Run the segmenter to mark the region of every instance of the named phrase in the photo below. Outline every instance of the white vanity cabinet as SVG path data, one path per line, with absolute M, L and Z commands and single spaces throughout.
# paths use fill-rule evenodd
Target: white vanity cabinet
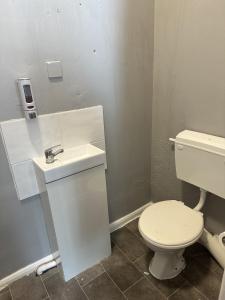
M 105 152 L 91 145 L 85 145 L 78 148 L 70 149 L 59 155 L 57 161 L 51 164 L 46 164 L 43 158 L 34 159 L 39 186 L 42 191 L 43 208 L 49 206 L 48 213 L 45 214 L 45 219 L 48 231 L 50 243 L 53 247 L 52 251 L 55 251 L 56 246 L 52 243 L 54 231 L 59 253 L 64 279 L 67 281 L 81 272 L 97 263 L 111 254 L 111 250 L 108 211 L 106 187 L 105 174 Z

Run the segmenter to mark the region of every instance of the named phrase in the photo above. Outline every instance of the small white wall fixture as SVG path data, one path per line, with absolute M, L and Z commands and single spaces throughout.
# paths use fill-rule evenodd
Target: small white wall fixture
M 103 118 L 103 110 L 102 106 L 89 107 L 89 108 L 74 110 L 43 115 L 38 116 L 36 120 L 28 121 L 23 118 L 1 122 L 0 125 L 0 130 L 12 175 L 19 200 L 22 200 L 31 197 L 40 193 L 36 178 L 32 158 L 44 155 L 44 150 L 47 148 L 57 144 L 61 144 L 63 148 L 70 148 L 81 145 L 90 143 L 98 147 L 105 151 L 104 123 Z

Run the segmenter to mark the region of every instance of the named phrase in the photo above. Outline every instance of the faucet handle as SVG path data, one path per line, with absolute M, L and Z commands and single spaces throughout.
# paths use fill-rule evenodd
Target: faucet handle
M 59 145 L 55 145 L 50 147 L 45 150 L 45 154 L 47 151 L 47 153 L 61 146 L 61 144 L 57 144 Z
M 59 149 L 54 151 L 54 149 L 56 149 L 62 145 L 60 143 L 59 145 L 55 145 L 49 148 L 44 151 L 46 160 L 46 163 L 53 163 L 54 161 L 54 157 L 60 153 L 64 152 L 64 149 L 62 148 Z

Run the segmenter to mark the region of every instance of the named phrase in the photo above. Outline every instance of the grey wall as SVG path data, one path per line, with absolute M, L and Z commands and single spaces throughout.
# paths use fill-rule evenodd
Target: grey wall
M 154 201 L 166 199 L 182 199 L 189 205 L 193 207 L 199 196 L 198 189 L 187 184 L 183 184 L 176 179 L 174 159 L 174 154 L 168 141 L 169 137 L 174 137 L 180 130 L 189 129 L 225 137 L 225 41 L 224 37 L 225 19 L 225 2 L 221 0 L 174 0 L 170 1 L 156 0 L 155 4 L 154 83 L 154 89 L 152 123 L 152 146 L 151 169 L 151 194 Z M 211 195 L 208 199 L 204 209 L 207 228 L 214 232 L 225 231 L 225 200 Z
M 150 161 L 151 115 L 153 47 L 153 0 L 106 0 L 102 1 L 42 0 L 15 0 L 1 2 L 0 19 L 0 67 L 1 71 L 0 92 L 0 121 L 22 116 L 15 84 L 16 78 L 27 76 L 31 77 L 38 107 L 40 114 L 85 107 L 100 104 L 104 106 L 108 164 L 107 180 L 110 218 L 113 221 L 146 203 L 150 198 Z M 0 145 L 0 278 L 5 276 L 50 253 L 45 229 L 39 197 L 18 202 L 2 144 Z M 64 76 L 62 81 L 48 81 L 44 61 L 55 59 L 62 60 Z

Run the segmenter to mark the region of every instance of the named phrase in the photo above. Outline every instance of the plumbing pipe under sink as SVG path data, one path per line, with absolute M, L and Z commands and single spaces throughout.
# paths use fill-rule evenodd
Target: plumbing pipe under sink
M 57 266 L 57 264 L 56 260 L 51 260 L 53 261 L 50 261 L 39 266 L 36 271 L 36 275 L 39 276 L 51 269 Z
M 59 253 L 58 251 L 53 254 L 54 259 L 50 260 L 49 261 L 42 264 L 38 266 L 38 268 L 36 270 L 36 275 L 39 276 L 44 273 L 60 264 L 61 262 L 60 255 L 59 257 Z

